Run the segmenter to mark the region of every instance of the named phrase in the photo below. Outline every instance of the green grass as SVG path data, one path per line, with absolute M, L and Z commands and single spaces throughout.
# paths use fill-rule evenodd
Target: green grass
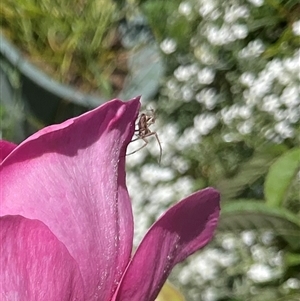
M 111 79 L 113 72 L 120 68 L 116 62 L 119 56 L 124 57 L 124 50 L 114 46 L 117 38 L 116 25 L 119 17 L 116 5 L 110 0 L 79 0 L 75 1 L 67 0 L 3 0 L 0 7 L 0 17 L 1 31 L 10 41 L 21 49 L 26 56 L 43 70 L 62 83 L 75 85 L 85 91 L 99 90 L 106 95 L 112 94 L 113 87 Z

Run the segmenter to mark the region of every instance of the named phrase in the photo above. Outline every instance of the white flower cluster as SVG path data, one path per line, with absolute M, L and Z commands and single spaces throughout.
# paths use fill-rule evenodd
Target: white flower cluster
M 246 88 L 243 93 L 244 103 L 250 107 L 254 111 L 266 112 L 272 119 L 274 124 L 273 128 L 268 128 L 264 133 L 265 137 L 269 140 L 279 143 L 288 138 L 294 138 L 296 134 L 295 132 L 295 128 L 300 119 L 300 50 L 296 50 L 293 56 L 285 59 L 275 59 L 266 64 L 266 67 L 256 76 L 248 72 L 243 73 L 240 78 L 240 81 Z
M 260 39 L 256 39 L 256 40 L 249 42 L 249 44 L 239 52 L 239 56 L 242 58 L 257 57 L 261 55 L 264 52 L 265 48 L 264 44 L 263 43 Z
M 237 88 L 239 100 L 228 105 L 213 85 L 218 67 L 223 64 L 215 49 L 215 45 L 222 45 L 247 36 L 248 30 L 246 24 L 250 14 L 250 5 L 259 6 L 263 5 L 264 1 L 255 0 L 244 1 L 234 0 L 226 2 L 219 0 L 208 1 L 204 0 L 194 1 L 182 1 L 178 9 L 178 13 L 184 16 L 190 16 L 195 10 L 203 17 L 203 21 L 199 24 L 199 30 L 191 38 L 190 43 L 194 50 L 195 61 L 189 64 L 181 65 L 174 71 L 174 75 L 166 82 L 165 89 L 170 100 L 168 104 L 170 108 L 180 106 L 180 103 L 195 102 L 199 104 L 199 109 L 194 111 L 194 116 L 190 125 L 179 134 L 178 125 L 172 123 L 160 125 L 158 120 L 153 130 L 157 130 L 163 149 L 163 166 L 168 166 L 167 169 L 151 164 L 146 164 L 139 170 L 129 174 L 128 181 L 136 208 L 138 219 L 148 212 L 162 212 L 157 208 L 166 206 L 193 191 L 193 179 L 184 176 L 184 189 L 177 183 L 176 179 L 190 168 L 190 161 L 178 155 L 185 150 L 192 149 L 201 143 L 202 139 L 213 131 L 218 125 L 222 124 L 228 127 L 228 132 L 224 131 L 222 137 L 225 142 L 240 140 L 246 135 L 260 134 L 268 140 L 280 143 L 283 139 L 296 137 L 295 127 L 300 118 L 300 90 L 299 86 L 300 78 L 300 51 L 296 50 L 292 56 L 285 58 L 275 58 L 266 63 L 264 67 L 257 74 L 251 67 L 245 68 L 235 80 L 232 89 Z M 261 39 L 256 38 L 237 50 L 236 57 L 240 64 L 247 66 L 247 62 L 255 62 L 265 51 L 266 47 Z M 154 159 L 159 157 L 159 149 L 155 137 L 151 137 L 146 148 L 128 157 L 128 166 L 133 168 L 143 163 L 149 152 Z M 176 42 L 171 38 L 166 37 L 161 44 L 162 50 L 166 53 L 174 53 L 177 48 Z M 261 133 L 254 132 L 260 118 L 265 114 L 269 126 L 262 124 L 260 129 Z M 136 150 L 143 141 L 138 141 L 130 144 L 129 152 Z M 149 224 L 159 215 L 150 214 L 147 220 Z M 293 31 L 297 33 L 298 21 L 293 23 Z M 181 193 L 177 193 L 177 187 L 181 187 Z M 139 233 L 144 233 L 146 228 L 142 228 Z M 223 25 L 216 27 L 220 22 L 222 19 Z M 147 223 L 137 221 L 137 225 Z M 199 34 L 203 37 L 199 40 Z
M 274 234 L 268 230 L 261 233 L 253 231 L 242 231 L 240 236 L 230 233 L 217 236 L 216 242 L 221 245 L 217 248 L 207 248 L 197 255 L 188 260 L 188 264 L 182 264 L 176 273 L 181 285 L 189 285 L 193 283 L 193 288 L 188 290 L 188 296 L 194 300 L 215 301 L 222 297 L 222 294 L 226 295 L 226 291 L 222 287 L 222 277 L 219 276 L 224 273 L 234 275 L 234 273 L 240 274 L 245 273 L 245 277 L 236 284 L 234 296 L 243 299 L 245 293 L 250 291 L 251 287 L 256 283 L 262 283 L 278 279 L 282 276 L 283 271 L 282 260 L 282 253 L 276 248 L 271 245 L 274 240 Z M 289 287 L 298 286 L 300 282 L 290 281 Z
M 251 135 L 262 140 L 279 143 L 288 138 L 299 139 L 296 128 L 300 119 L 300 50 L 296 49 L 285 57 L 271 57 L 266 59 L 264 55 L 269 46 L 261 37 L 250 38 L 251 30 L 247 27 L 252 8 L 263 6 L 265 0 L 233 0 L 229 1 L 215 0 L 185 0 L 179 5 L 178 13 L 189 21 L 194 13 L 202 18 L 195 33 L 190 39 L 191 54 L 195 59 L 178 66 L 163 88 L 167 101 L 167 112 L 175 112 L 190 105 L 188 125 L 182 129 L 175 123 L 160 123 L 159 118 L 151 130 L 157 131 L 163 150 L 162 163 L 160 167 L 154 160 L 159 157 L 159 148 L 154 137 L 149 138 L 148 146 L 126 159 L 129 167 L 127 182 L 133 201 L 135 221 L 135 242 L 136 246 L 149 227 L 167 207 L 194 191 L 195 180 L 187 174 L 194 161 L 182 155 L 192 151 L 194 156 L 199 156 L 199 146 L 206 137 L 213 133 L 220 136 L 226 142 L 240 141 Z M 219 296 L 219 291 L 212 286 L 204 291 L 197 288 L 201 285 L 213 280 L 215 284 L 221 271 L 232 272 L 233 267 L 240 259 L 240 254 L 236 251 L 239 247 L 249 250 L 252 261 L 240 271 L 245 274 L 247 289 L 252 289 L 254 284 L 275 279 L 281 275 L 282 254 L 268 246 L 272 238 L 268 233 L 262 234 L 260 244 L 255 233 L 247 231 L 237 238 L 232 236 L 222 237 L 222 250 L 206 249 L 191 260 L 189 264 L 181 268 L 179 275 L 181 284 L 195 283 L 194 287 L 190 291 L 191 300 L 215 301 Z M 165 54 L 176 55 L 178 45 L 174 38 L 165 37 L 160 46 Z M 224 90 L 215 84 L 218 80 L 219 72 L 226 73 L 225 77 L 231 87 L 231 95 L 222 94 Z M 300 35 L 299 27 L 300 21 L 296 21 L 291 25 L 291 32 L 296 36 Z M 300 283 L 289 279 L 285 284 L 287 288 L 298 287 Z M 143 141 L 138 141 L 130 144 L 130 151 L 136 150 Z M 234 72 L 226 72 L 230 69 L 228 59 L 235 60 Z M 150 163 L 144 163 L 149 152 L 152 158 Z M 224 49 L 231 51 L 231 57 L 227 57 Z M 153 107 L 150 103 L 146 106 Z
M 203 0 L 195 1 L 183 1 L 179 8 L 180 13 L 184 15 L 190 15 L 192 6 L 203 18 L 198 27 L 198 31 L 191 38 L 190 43 L 194 50 L 195 61 L 189 64 L 179 66 L 174 72 L 174 77 L 170 78 L 166 86 L 168 98 L 180 102 L 191 102 L 195 100 L 201 104 L 194 123 L 194 128 L 189 128 L 185 133 L 194 138 L 185 140 L 192 141 L 199 141 L 201 135 L 208 135 L 215 127 L 199 122 L 208 120 L 206 111 L 219 110 L 218 114 L 212 113 L 215 124 L 222 123 L 228 126 L 228 132 L 224 131 L 223 136 L 224 141 L 228 142 L 236 140 L 242 140 L 245 135 L 259 135 L 260 139 L 267 139 L 279 144 L 286 138 L 295 138 L 297 134 L 295 128 L 300 118 L 300 51 L 296 49 L 293 55 L 283 58 L 274 58 L 268 61 L 262 58 L 267 47 L 261 39 L 257 38 L 245 44 L 236 44 L 236 61 L 242 71 L 239 75 L 237 70 L 237 78 L 231 80 L 232 104 L 227 103 L 220 105 L 223 100 L 222 94 L 212 87 L 219 69 L 223 69 L 227 62 L 217 55 L 216 47 L 228 44 L 240 39 L 244 39 L 248 34 L 247 22 L 250 15 L 250 6 L 262 6 L 265 1 L 248 1 L 248 4 L 243 1 L 236 0 L 225 2 L 220 0 L 208 1 Z M 293 33 L 297 35 L 300 20 L 292 24 Z M 254 69 L 255 65 L 259 66 L 260 70 Z

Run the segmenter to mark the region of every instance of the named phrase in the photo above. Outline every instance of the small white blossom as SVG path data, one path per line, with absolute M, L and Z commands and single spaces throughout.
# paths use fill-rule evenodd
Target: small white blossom
M 213 69 L 206 67 L 199 71 L 197 75 L 199 83 L 202 84 L 211 84 L 213 82 L 215 75 L 215 71 Z
M 266 265 L 262 264 L 253 264 L 247 273 L 247 276 L 254 281 L 258 283 L 260 282 L 264 282 L 269 281 L 273 278 L 272 271 L 270 267 Z
M 212 110 L 216 106 L 217 102 L 216 90 L 212 88 L 205 88 L 201 90 L 201 92 L 196 95 L 196 99 L 198 103 L 204 104 L 207 110 Z
M 215 26 L 210 26 L 206 29 L 205 34 L 210 43 L 214 45 L 225 45 L 229 43 L 234 41 L 236 38 L 234 34 L 234 32 L 230 26 L 223 24 L 224 25 L 220 28 L 219 28 Z M 235 28 L 237 32 L 238 30 L 238 26 Z
M 213 12 L 216 8 L 217 4 L 216 5 L 215 1 L 211 0 L 209 1 L 207 1 L 203 2 L 201 6 L 200 5 L 199 13 L 202 17 L 206 17 Z
M 232 236 L 228 235 L 224 235 L 223 239 L 222 240 L 222 247 L 226 250 L 232 251 L 233 250 L 237 247 L 237 240 Z
M 258 7 L 262 6 L 264 2 L 264 0 L 248 0 L 248 2 L 249 2 L 255 6 Z
M 180 150 L 180 151 L 192 146 L 192 145 L 200 143 L 202 138 L 198 130 L 195 129 L 195 127 L 190 127 L 186 129 L 185 129 L 183 133 L 177 141 L 176 146 L 177 149 Z
M 170 54 L 176 51 L 177 47 L 177 44 L 174 39 L 168 38 L 166 39 L 165 39 L 160 43 L 160 47 L 164 53 L 169 54 Z
M 261 55 L 264 52 L 265 48 L 263 42 L 259 39 L 249 42 L 249 44 L 239 52 L 239 56 L 242 58 L 257 57 Z
M 178 9 L 179 13 L 183 15 L 188 16 L 191 14 L 192 10 L 192 8 L 191 3 L 187 2 L 181 2 Z
M 286 281 L 285 285 L 287 288 L 296 290 L 299 289 L 300 289 L 300 280 L 296 278 L 290 278 Z
M 292 30 L 294 34 L 294 35 L 299 36 L 300 36 L 300 20 L 296 21 L 292 24 Z
M 241 234 L 242 241 L 248 246 L 252 246 L 254 243 L 256 239 L 256 235 L 254 231 L 250 231 L 250 230 L 248 231 L 243 231 Z
M 258 78 L 250 89 L 250 93 L 254 95 L 259 98 L 261 98 L 263 97 L 271 91 L 272 83 L 273 82 L 269 80 L 271 79 L 265 78 Z
M 268 112 L 276 112 L 277 110 L 281 105 L 281 103 L 277 95 L 273 94 L 271 94 L 266 96 L 265 96 L 262 101 L 262 110 Z
M 193 75 L 197 73 L 199 69 L 196 64 L 191 64 L 193 65 L 179 66 L 174 72 L 174 76 L 178 79 L 176 80 L 181 81 L 183 82 L 188 81 Z
M 300 107 L 295 107 L 297 108 L 288 108 L 287 110 L 287 114 L 286 121 L 292 124 L 297 123 L 300 119 Z
M 210 114 L 209 113 L 205 114 L 197 115 L 194 119 L 194 126 L 201 135 L 205 135 L 209 134 L 212 129 L 218 124 L 218 120 L 215 114 Z
M 240 77 L 240 79 L 239 79 L 242 84 L 248 86 L 248 87 L 252 86 L 255 80 L 255 77 L 253 73 L 248 72 L 244 72 Z
M 224 19 L 226 23 L 232 23 L 236 21 L 240 18 L 247 18 L 249 15 L 249 11 L 247 7 L 246 6 L 242 6 L 232 5 L 225 8 L 225 10 Z
M 234 35 L 237 39 L 243 39 L 247 37 L 248 33 L 248 29 L 246 25 L 240 24 L 233 24 L 231 28 Z
M 186 102 L 190 102 L 194 97 L 194 92 L 191 88 L 190 85 L 184 85 L 181 89 L 183 101 Z
M 145 182 L 155 185 L 159 182 L 164 182 L 172 180 L 174 177 L 174 172 L 172 169 L 159 167 L 157 164 L 149 164 L 142 166 L 140 172 L 141 179 Z
M 238 113 L 241 118 L 245 119 L 249 119 L 252 113 L 252 108 L 249 106 L 244 105 L 244 106 L 239 107 L 238 111 L 239 111 Z
M 208 288 L 204 290 L 201 295 L 203 299 L 203 301 L 214 301 L 218 300 L 218 294 L 216 290 L 217 289 L 212 288 Z
M 237 128 L 239 132 L 243 135 L 247 135 L 251 133 L 252 131 L 253 126 L 253 122 L 252 120 L 248 120 L 244 122 L 238 124 Z
M 207 65 L 212 65 L 216 63 L 217 62 L 217 58 L 213 52 L 213 49 L 212 49 L 206 45 L 200 45 L 194 47 L 194 54 L 195 56 L 202 64 Z
M 277 133 L 284 139 L 288 138 L 292 138 L 294 135 L 294 129 L 288 124 L 286 120 L 284 120 L 276 124 L 274 128 Z
M 280 97 L 281 102 L 287 106 L 288 107 L 292 107 L 290 108 L 296 107 L 300 105 L 300 98 L 299 91 L 299 87 L 293 86 L 287 86 L 283 91 Z

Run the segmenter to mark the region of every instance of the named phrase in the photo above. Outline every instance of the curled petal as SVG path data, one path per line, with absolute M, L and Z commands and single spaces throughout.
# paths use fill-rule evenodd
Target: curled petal
M 171 208 L 156 222 L 152 226 L 144 238 L 137 250 L 127 269 L 116 294 L 114 301 L 152 301 L 156 298 L 166 279 L 175 265 L 196 251 L 203 247 L 212 239 L 214 231 L 216 227 L 219 215 L 219 193 L 212 188 L 207 188 L 196 193 L 183 200 Z
M 86 294 L 84 300 L 94 300 L 99 296 L 104 300 L 110 300 L 117 285 L 129 260 L 132 249 L 133 223 L 131 204 L 125 183 L 125 153 L 127 145 L 130 141 L 134 131 L 134 124 L 139 108 L 139 97 L 125 103 L 115 99 L 94 110 L 60 124 L 45 128 L 30 137 L 18 146 L 3 162 L 1 169 L 2 193 L 0 211 L 0 215 L 21 215 L 30 219 L 41 220 L 64 245 L 78 264 L 82 275 Z

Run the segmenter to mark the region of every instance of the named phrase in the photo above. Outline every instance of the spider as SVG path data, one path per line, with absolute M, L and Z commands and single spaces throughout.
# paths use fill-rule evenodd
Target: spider
M 130 155 L 133 154 L 147 146 L 148 142 L 147 138 L 154 135 L 158 143 L 160 150 L 159 164 L 160 164 L 162 155 L 162 147 L 160 141 L 156 132 L 150 130 L 149 127 L 153 124 L 154 124 L 156 119 L 155 117 L 155 113 L 153 109 L 149 109 L 150 113 L 148 114 L 142 113 L 139 118 L 138 123 L 138 129 L 134 130 L 139 133 L 137 133 L 137 138 L 131 141 L 133 142 L 142 139 L 145 143 L 140 147 L 134 151 L 126 155 Z

